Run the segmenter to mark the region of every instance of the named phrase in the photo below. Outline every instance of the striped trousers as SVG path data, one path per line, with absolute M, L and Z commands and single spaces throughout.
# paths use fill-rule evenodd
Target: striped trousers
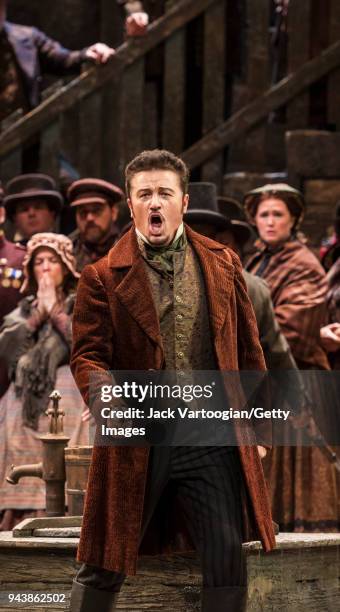
M 239 586 L 243 591 L 246 586 L 246 565 L 242 547 L 242 520 L 241 493 L 243 485 L 243 478 L 237 449 L 230 447 L 153 447 L 151 452 L 145 497 L 142 533 L 142 537 L 167 484 L 175 489 L 176 498 L 180 504 L 185 518 L 187 528 L 200 558 L 203 578 L 203 589 L 208 593 L 228 590 L 235 591 Z M 87 565 L 83 565 L 77 574 L 76 583 L 95 589 L 115 593 L 119 591 L 125 578 L 122 574 L 114 573 Z

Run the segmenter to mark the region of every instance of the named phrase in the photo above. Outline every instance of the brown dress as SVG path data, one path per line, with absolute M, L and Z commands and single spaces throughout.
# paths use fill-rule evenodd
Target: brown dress
M 297 240 L 290 240 L 271 252 L 259 242 L 257 253 L 248 262 L 247 269 L 265 279 L 270 288 L 276 316 L 283 332 L 289 344 L 297 364 L 301 370 L 329 370 L 327 357 L 320 345 L 319 331 L 326 319 L 326 306 L 327 284 L 325 273 L 320 263 L 309 249 Z M 265 469 L 271 492 L 273 519 L 279 523 L 281 530 L 301 532 L 306 531 L 339 531 L 340 523 L 336 472 L 318 448 L 309 446 L 280 446 L 274 448 L 265 463 Z M 310 396 L 316 401 L 324 401 L 320 395 L 324 392 L 314 383 L 312 376 L 308 376 L 306 382 Z

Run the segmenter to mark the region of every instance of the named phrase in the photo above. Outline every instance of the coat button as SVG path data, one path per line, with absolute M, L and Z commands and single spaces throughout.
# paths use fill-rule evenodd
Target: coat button
M 177 353 L 178 358 L 181 359 L 184 357 L 184 353 L 180 351 Z
M 177 303 L 182 303 L 182 299 L 181 296 L 177 295 L 176 294 L 176 298 L 175 298 Z
M 181 321 L 183 319 L 183 315 L 179 314 L 176 315 L 176 320 L 179 321 Z

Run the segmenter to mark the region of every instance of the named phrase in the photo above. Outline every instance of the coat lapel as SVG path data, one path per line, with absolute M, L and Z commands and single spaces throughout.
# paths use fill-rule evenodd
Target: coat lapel
M 140 253 L 134 229 L 132 228 L 115 246 L 109 253 L 109 266 L 114 269 L 120 269 L 124 272 L 122 280 L 116 288 L 114 293 L 133 318 L 150 338 L 163 349 L 158 316 L 152 295 L 151 289 L 144 262 Z M 207 239 L 201 236 L 186 226 L 187 236 L 199 260 L 205 284 L 210 319 L 214 341 L 217 346 L 225 318 L 228 313 L 230 296 L 234 285 L 234 266 L 226 261 L 222 256 L 225 247 Z
M 129 231 L 109 253 L 109 267 L 117 269 L 121 269 L 123 273 L 123 278 L 119 284 L 115 289 L 115 294 L 119 300 L 142 329 L 150 338 L 154 342 L 163 349 L 159 320 L 152 294 L 150 283 L 145 268 L 145 264 L 139 250 L 134 229 Z
M 233 289 L 234 283 L 234 266 L 221 256 L 226 249 L 223 245 L 219 245 L 215 242 L 202 237 L 198 234 L 186 226 L 186 230 L 189 242 L 191 243 L 198 257 L 205 283 L 208 306 L 214 341 L 216 345 L 220 336 L 224 321 L 228 313 L 230 295 Z

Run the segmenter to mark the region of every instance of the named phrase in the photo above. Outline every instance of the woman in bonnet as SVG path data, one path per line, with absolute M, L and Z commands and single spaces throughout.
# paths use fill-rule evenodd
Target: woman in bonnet
M 45 486 L 42 480 L 29 477 L 22 478 L 15 487 L 5 481 L 11 464 L 18 465 L 31 464 L 41 461 L 42 444 L 38 434 L 48 432 L 48 418 L 45 413 L 48 406 L 50 393 L 56 388 L 62 393 L 61 406 L 65 412 L 64 431 L 70 438 L 69 445 L 88 444 L 88 427 L 82 420 L 83 402 L 74 382 L 69 366 L 71 335 L 71 319 L 74 302 L 76 281 L 79 275 L 76 271 L 72 243 L 66 236 L 52 233 L 36 234 L 29 240 L 24 265 L 25 280 L 21 290 L 27 295 L 10 314 L 6 316 L 0 332 L 0 356 L 6 359 L 11 384 L 6 393 L 0 401 L 0 446 L 2 450 L 0 461 L 0 511 L 2 515 L 0 530 L 10 530 L 16 522 L 28 514 L 43 514 L 45 506 Z
M 304 200 L 301 193 L 287 184 L 272 184 L 249 192 L 245 197 L 245 208 L 261 239 L 256 243 L 257 251 L 247 264 L 247 270 L 264 279 L 269 286 L 276 316 L 300 370 L 309 371 L 304 376 L 305 387 L 313 407 L 318 409 L 314 416 L 321 429 L 332 415 L 326 384 L 321 385 L 321 376 L 312 371 L 328 371 L 329 367 L 327 356 L 321 345 L 320 328 L 325 323 L 327 314 L 327 283 L 325 273 L 320 263 L 309 248 L 301 240 L 298 231 L 304 212 Z M 294 446 L 275 446 L 264 464 L 271 492 L 273 517 L 283 531 L 338 531 L 340 527 L 339 501 L 336 472 L 334 468 L 318 447 L 298 445 Z

